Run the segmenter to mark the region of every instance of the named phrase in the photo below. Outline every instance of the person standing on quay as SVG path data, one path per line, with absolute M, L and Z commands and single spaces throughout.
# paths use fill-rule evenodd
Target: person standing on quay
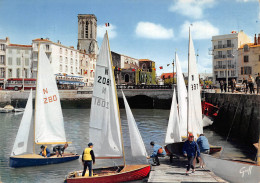
M 224 91 L 226 94 L 227 90 L 227 84 L 225 80 L 224 82 Z
M 224 91 L 224 84 L 223 80 L 220 81 L 220 85 L 221 93 L 225 92 Z
M 244 84 L 244 88 L 245 94 L 247 94 L 248 88 L 248 82 L 244 77 L 243 80 L 242 84 Z
M 197 139 L 197 143 L 199 147 L 200 151 L 200 153 L 209 154 L 210 146 L 208 140 L 204 135 L 205 134 L 200 134 L 200 137 Z M 201 157 L 200 160 L 200 168 L 203 168 L 204 164 L 203 160 L 202 159 Z
M 248 78 L 248 83 L 250 91 L 250 94 L 254 94 L 254 80 L 252 76 L 250 74 Z
M 198 145 L 194 140 L 194 137 L 192 133 L 189 133 L 188 140 L 187 140 L 184 142 L 183 151 L 184 156 L 188 158 L 188 164 L 186 172 L 186 175 L 190 175 L 188 173 L 190 169 L 191 167 L 192 169 L 192 173 L 196 172 L 195 171 L 195 168 L 193 164 L 195 156 L 200 157 L 200 151 Z
M 259 94 L 260 86 L 260 73 L 258 73 L 258 77 L 257 75 L 255 82 L 256 80 L 257 90 L 257 94 Z
M 88 145 L 87 149 L 86 147 L 85 150 L 83 152 L 82 157 L 82 161 L 84 168 L 83 172 L 82 173 L 83 178 L 85 175 L 85 173 L 88 167 L 89 170 L 89 177 L 93 176 L 92 175 L 92 160 L 94 165 L 95 163 L 95 157 L 93 149 L 92 151 L 93 145 L 94 144 L 90 142 Z
M 236 89 L 236 81 L 237 80 L 233 79 L 231 81 L 231 90 L 233 94 Z

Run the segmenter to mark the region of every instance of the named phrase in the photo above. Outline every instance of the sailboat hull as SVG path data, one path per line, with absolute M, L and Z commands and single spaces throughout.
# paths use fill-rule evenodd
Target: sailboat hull
M 52 156 L 47 158 L 45 158 L 39 155 L 33 154 L 25 154 L 27 155 L 22 155 L 14 156 L 10 157 L 9 166 L 15 168 L 33 166 L 38 166 L 45 165 L 63 163 L 69 161 L 75 160 L 79 158 L 79 155 L 75 154 L 71 154 L 67 156 L 61 157 Z
M 249 182 L 256 183 L 260 182 L 260 167 L 253 163 L 242 162 L 242 161 L 227 160 L 215 158 L 209 155 L 201 154 L 202 157 L 207 167 L 208 168 L 213 171 L 216 175 L 228 181 L 236 183 L 247 183 Z
M 65 181 L 65 182 L 70 183 L 86 183 L 84 182 L 93 183 L 99 182 L 106 183 L 112 183 L 131 181 L 145 179 L 143 178 L 147 177 L 150 171 L 150 165 L 126 165 L 121 171 L 117 172 L 115 167 L 106 168 L 98 169 L 94 169 L 93 172 L 94 176 L 92 177 L 84 177 L 78 176 L 76 175 L 81 175 L 81 171 L 77 172 L 70 173 L 70 174 Z

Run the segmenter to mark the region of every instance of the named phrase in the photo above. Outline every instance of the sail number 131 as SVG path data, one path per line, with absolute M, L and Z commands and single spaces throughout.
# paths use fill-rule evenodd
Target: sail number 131
M 197 90 L 199 87 L 199 85 L 197 84 L 191 84 L 191 89 L 193 90 Z

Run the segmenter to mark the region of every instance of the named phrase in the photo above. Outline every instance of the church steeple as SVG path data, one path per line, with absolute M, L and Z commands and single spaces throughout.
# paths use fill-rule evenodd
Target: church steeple
M 97 19 L 95 15 L 91 14 L 78 14 L 78 40 L 77 49 L 85 52 L 88 54 L 97 54 L 98 50 L 97 39 L 96 41 L 97 31 Z

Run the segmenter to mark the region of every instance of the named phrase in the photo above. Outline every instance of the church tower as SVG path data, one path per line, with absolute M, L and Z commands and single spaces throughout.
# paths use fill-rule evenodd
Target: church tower
M 93 54 L 97 55 L 98 51 L 98 46 L 96 36 L 97 38 L 97 19 L 95 15 L 93 14 L 78 14 L 78 40 L 77 49 L 83 51 L 88 54 Z

